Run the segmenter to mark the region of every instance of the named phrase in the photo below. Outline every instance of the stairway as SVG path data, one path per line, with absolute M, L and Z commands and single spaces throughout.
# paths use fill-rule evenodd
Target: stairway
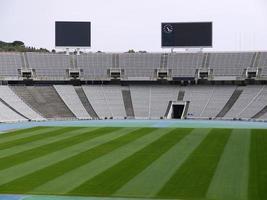
M 122 91 L 122 95 L 125 109 L 127 117 L 127 118 L 131 119 L 131 118 L 133 119 L 135 117 L 134 112 L 132 100 L 130 90 L 128 89 L 123 89 Z
M 82 87 L 75 87 L 75 90 L 81 101 L 84 107 L 88 113 L 92 118 L 93 119 L 99 119 L 99 117 L 93 108 L 91 104 L 86 96 L 86 95 L 83 90 Z
M 179 101 L 183 101 L 185 93 L 186 92 L 182 90 L 180 91 L 179 91 L 177 100 Z
M 224 117 L 229 110 L 230 110 L 241 94 L 242 94 L 243 90 L 237 89 L 236 89 L 231 96 L 225 105 L 219 113 L 218 113 L 216 117 L 219 118 L 220 118 Z
M 265 107 L 253 116 L 252 119 L 257 119 L 264 115 L 266 112 L 267 114 L 267 106 L 265 106 Z
M 74 115 L 65 104 L 53 87 L 54 86 L 27 86 L 29 87 L 21 86 L 12 86 L 13 90 L 26 104 L 30 105 L 33 109 L 42 114 L 45 118 L 50 119 L 60 119 L 65 118 L 67 119 L 76 117 Z

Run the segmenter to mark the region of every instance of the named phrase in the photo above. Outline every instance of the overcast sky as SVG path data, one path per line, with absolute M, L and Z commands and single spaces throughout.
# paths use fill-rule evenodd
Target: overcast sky
M 55 48 L 54 33 L 55 29 L 54 25 L 55 21 L 91 21 L 92 29 L 92 46 L 91 51 L 123 52 L 129 49 L 140 50 L 146 50 L 152 52 L 158 52 L 162 51 L 160 41 L 160 28 L 161 22 L 213 21 L 213 48 L 206 50 L 225 51 L 267 50 L 267 0 L 0 0 L 0 40 L 7 41 L 22 40 L 28 46 L 42 47 L 50 49 Z

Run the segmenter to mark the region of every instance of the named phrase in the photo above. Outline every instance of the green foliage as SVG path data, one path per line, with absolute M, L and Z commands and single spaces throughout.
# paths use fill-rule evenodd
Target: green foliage
M 24 43 L 25 42 L 19 41 L 18 41 L 10 42 L 12 43 L 0 41 L 0 52 L 48 52 L 50 51 L 44 48 L 37 49 L 34 47 L 26 47 Z

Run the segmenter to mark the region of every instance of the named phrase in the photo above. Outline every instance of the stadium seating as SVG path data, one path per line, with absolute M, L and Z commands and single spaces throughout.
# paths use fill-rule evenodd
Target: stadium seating
M 162 71 L 167 72 L 168 81 L 172 79 L 176 80 L 195 80 L 199 78 L 197 72 L 206 71 L 210 72 L 208 78 L 211 80 L 246 80 L 246 69 L 255 70 L 260 69 L 258 79 L 262 80 L 266 80 L 267 76 L 267 52 L 223 52 L 201 53 L 202 52 L 175 53 L 89 53 L 78 55 L 70 55 L 47 53 L 38 53 L 29 52 L 25 53 L 0 53 L 0 80 L 21 80 L 20 70 L 32 70 L 34 80 L 67 80 L 71 79 L 68 71 L 72 70 L 80 72 L 80 79 L 85 80 L 110 80 L 110 70 L 119 70 L 121 73 L 120 80 L 158 80 L 157 72 Z
M 184 96 L 184 100 L 190 102 L 188 112 L 188 118 L 200 118 L 203 111 L 206 106 L 208 101 L 211 97 L 214 87 L 210 86 L 204 86 L 198 85 L 200 86 L 194 86 L 182 87 L 182 88 L 185 92 Z
M 161 54 L 154 54 L 148 53 L 150 54 L 144 53 L 125 53 L 123 54 L 119 54 L 119 66 L 120 68 L 125 70 L 125 78 L 131 80 L 152 80 L 156 78 L 156 75 L 155 70 L 159 69 L 160 67 Z
M 203 111 L 199 117 L 210 118 L 216 117 L 227 102 L 235 90 L 237 88 L 234 86 L 215 86 L 213 89 L 212 94 L 208 100 L 206 105 L 205 106 Z
M 14 121 L 60 119 L 122 119 L 126 118 L 137 119 L 159 119 L 164 117 L 170 101 L 189 101 L 187 118 L 196 119 L 252 119 L 267 120 L 266 108 L 267 104 L 267 88 L 264 84 L 267 79 L 267 52 L 217 52 L 203 53 L 199 52 L 177 53 L 86 53 L 79 55 L 70 55 L 46 53 L 0 53 L 0 84 L 6 84 L 0 87 L 0 96 L 1 108 L 7 112 L 1 114 L 0 122 Z M 250 83 L 247 68 L 252 72 L 259 71 L 258 76 L 254 77 L 258 85 L 238 86 L 234 84 L 228 85 L 218 81 L 236 80 Z M 116 80 L 114 85 L 111 79 L 110 70 L 117 69 L 121 72 L 120 81 Z M 202 84 L 197 72 L 206 72 L 210 72 L 207 78 L 210 84 Z M 30 77 L 21 77 L 21 70 L 30 70 L 33 74 L 33 80 L 21 81 Z M 156 82 L 159 70 L 167 73 L 167 81 Z M 79 82 L 70 78 L 69 70 L 80 72 Z M 181 85 L 172 85 L 171 79 L 178 80 Z M 71 83 L 79 83 L 79 86 L 72 86 Z M 191 84 L 191 80 L 201 84 Z M 120 83 L 127 86 L 117 85 Z M 23 86 L 28 84 L 33 86 Z
M 169 54 L 168 57 L 167 68 L 170 69 L 171 69 L 173 78 L 174 77 L 195 77 L 195 75 L 196 69 L 200 68 L 204 58 L 204 54 L 202 53 L 176 53 L 172 54 Z
M 267 77 L 267 52 L 261 52 L 260 55 L 258 62 L 258 67 L 261 68 L 262 72 L 261 70 L 261 75 L 265 77 Z
M 43 116 L 48 119 L 63 119 L 61 118 L 70 119 L 74 119 L 75 117 L 74 115 L 65 104 L 60 97 L 56 91 L 53 86 L 11 86 L 14 92 L 25 102 L 29 105 L 35 110 Z
M 57 119 L 111 119 L 122 119 L 126 118 L 143 119 L 157 119 L 164 118 L 170 101 L 176 101 L 189 102 L 187 117 L 189 119 L 206 119 L 210 118 L 237 119 L 267 119 L 265 109 L 267 105 L 267 87 L 263 85 L 235 86 L 233 85 L 194 85 L 184 86 L 152 84 L 135 84 L 127 86 L 111 85 L 86 85 L 74 87 L 70 85 L 38 86 L 0 86 L 0 99 L 2 108 L 10 113 L 11 118 L 7 117 L 3 113 L 0 121 L 17 121 L 34 120 Z M 130 107 L 125 107 L 126 104 Z M 124 94 L 126 90 L 127 94 Z
M 107 71 L 109 69 L 112 67 L 112 54 L 98 53 L 90 53 L 88 54 L 84 54 L 77 56 L 77 67 L 83 71 L 82 76 L 82 78 L 92 80 L 105 80 L 109 78 Z
M 260 87 L 261 88 L 258 92 L 251 100 L 246 106 L 238 115 L 238 117 L 246 119 L 248 119 L 252 118 L 261 110 L 267 105 L 267 89 L 265 85 Z
M 27 118 L 31 120 L 35 120 L 39 121 L 42 120 L 46 120 L 42 116 L 30 108 L 29 105 L 25 104 L 8 86 L 0 86 L 0 98 L 6 102 L 7 103 L 18 112 L 25 116 Z
M 151 103 L 150 105 L 151 99 L 151 88 L 149 87 L 131 85 L 130 88 L 132 100 L 135 116 L 136 119 L 148 119 L 150 115 L 150 109 Z
M 178 95 L 178 87 L 176 86 L 151 86 L 151 96 L 150 101 L 151 99 L 149 117 L 151 119 L 156 119 L 163 118 L 167 108 L 169 101 L 177 101 Z
M 210 53 L 209 56 L 209 63 L 208 67 L 213 70 L 213 75 L 216 76 L 240 76 L 244 75 L 244 70 L 251 66 L 254 52 L 247 52 L 239 53 L 233 52 L 231 53 Z
M 84 86 L 82 87 L 87 97 L 95 111 L 99 117 L 99 118 L 103 119 L 108 118 L 112 118 L 113 116 L 112 112 L 108 103 L 107 97 L 106 97 L 104 92 L 103 91 L 103 87 L 98 85 L 93 85 L 95 86 Z
M 107 103 L 109 106 L 111 112 L 114 119 L 122 119 L 126 117 L 126 114 L 123 99 L 122 94 L 122 90 L 120 86 L 113 85 L 115 86 L 107 86 L 103 87 L 103 92 L 107 101 Z
M 122 96 L 121 87 L 119 86 L 110 86 L 94 85 L 92 86 L 83 86 L 83 89 L 87 97 L 94 109 L 98 116 L 102 119 L 109 118 L 118 119 L 122 119 L 126 117 L 126 113 L 125 110 Z
M 239 113 L 241 113 L 243 109 L 245 109 L 247 105 L 249 105 L 252 101 L 255 96 L 259 93 L 262 88 L 262 86 L 251 85 L 247 86 L 242 86 L 237 88 L 243 91 L 242 93 L 233 106 L 224 117 L 224 118 L 228 119 L 227 118 L 231 119 L 234 118 L 238 118 L 240 117 Z
M 73 86 L 69 85 L 54 85 L 54 87 L 64 102 L 75 115 L 78 119 L 91 119 L 90 115 L 87 112 L 83 106 Z
M 43 80 L 47 80 L 45 79 L 52 80 L 59 80 L 66 79 L 68 76 L 67 70 L 70 69 L 71 65 L 70 64 L 70 60 L 69 56 L 63 54 L 59 54 L 39 53 L 26 53 L 27 58 L 28 62 L 29 68 L 34 70 L 37 78 Z
M 21 54 L 17 53 L 6 53 L 0 52 L 0 79 L 5 80 L 5 79 L 10 80 L 15 79 L 19 79 L 19 71 L 22 67 L 22 63 Z
M 14 122 L 18 121 L 19 122 L 26 121 L 28 120 L 11 109 L 1 101 L 0 102 L 0 122 Z

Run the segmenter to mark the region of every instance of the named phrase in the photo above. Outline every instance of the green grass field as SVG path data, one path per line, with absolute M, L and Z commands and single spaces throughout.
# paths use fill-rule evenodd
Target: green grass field
M 38 127 L 0 134 L 0 194 L 35 194 L 116 197 L 125 197 L 171 199 L 232 200 L 267 200 L 267 130 L 261 129 L 200 129 L 178 128 L 126 128 L 106 127 L 102 128 L 68 127 Z

